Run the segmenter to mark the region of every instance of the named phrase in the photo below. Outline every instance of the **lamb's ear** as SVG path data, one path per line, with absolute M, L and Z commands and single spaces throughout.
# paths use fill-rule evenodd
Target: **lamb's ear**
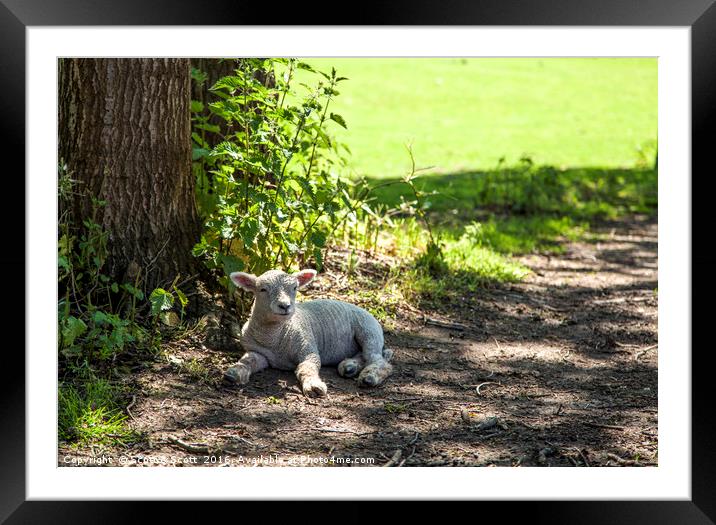
M 256 281 L 257 277 L 255 275 L 242 272 L 235 272 L 231 273 L 229 277 L 236 286 L 250 292 L 255 293 L 256 291 Z
M 316 270 L 310 269 L 303 269 L 293 275 L 298 279 L 299 288 L 303 288 L 309 284 L 313 280 L 317 273 Z

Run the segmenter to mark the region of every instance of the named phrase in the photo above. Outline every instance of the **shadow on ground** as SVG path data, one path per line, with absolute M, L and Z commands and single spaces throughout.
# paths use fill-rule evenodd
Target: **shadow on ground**
M 483 171 L 467 171 L 443 174 L 429 170 L 415 178 L 415 186 L 427 195 L 429 209 L 440 214 L 455 213 L 460 216 L 484 212 L 500 212 L 514 214 L 556 213 L 568 214 L 573 218 L 606 218 L 628 213 L 650 213 L 657 207 L 658 189 L 658 172 L 652 167 L 613 169 L 592 167 L 560 168 L 549 166 L 534 166 L 528 160 L 517 166 L 499 166 L 495 169 Z M 373 190 L 371 195 L 379 202 L 391 207 L 399 205 L 401 201 L 411 201 L 414 197 L 412 190 L 398 178 L 386 179 L 367 178 L 366 182 Z
M 636 466 L 657 465 L 657 226 L 654 218 L 637 217 L 627 221 L 600 224 L 595 239 L 570 244 L 561 256 L 527 255 L 520 260 L 534 271 L 525 282 L 469 292 L 456 290 L 435 308 L 398 312 L 397 321 L 386 332 L 387 345 L 395 350 L 394 373 L 384 385 L 374 389 L 360 388 L 355 381 L 340 378 L 333 367 L 321 370 L 330 392 L 326 399 L 307 399 L 300 393 L 293 373 L 274 370 L 259 372 L 244 388 L 227 387 L 215 381 L 239 353 L 202 348 L 200 340 L 179 341 L 167 347 L 167 352 L 186 363 L 194 358 L 207 372 L 199 377 L 163 360 L 137 375 L 132 426 L 146 438 L 122 451 L 136 457 L 161 454 L 196 453 L 176 445 L 176 438 L 201 449 L 235 458 L 271 458 L 269 465 L 316 465 L 304 458 L 336 458 L 343 462 L 413 466 Z M 310 290 L 308 299 L 331 295 L 329 279 Z

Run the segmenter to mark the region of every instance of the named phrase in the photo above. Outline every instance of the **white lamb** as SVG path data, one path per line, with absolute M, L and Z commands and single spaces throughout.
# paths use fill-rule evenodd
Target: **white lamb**
M 357 375 L 362 385 L 377 386 L 390 375 L 392 351 L 385 348 L 381 325 L 372 315 L 360 307 L 338 300 L 314 300 L 295 304 L 297 289 L 307 286 L 316 275 L 316 270 L 306 269 L 291 275 L 275 269 L 258 276 L 241 272 L 230 273 L 230 278 L 239 287 L 256 295 L 249 319 L 242 328 L 241 343 L 246 352 L 236 365 L 226 370 L 223 377 L 228 381 L 243 384 L 248 382 L 250 375 L 269 366 L 285 370 L 294 370 L 305 396 L 324 396 L 328 389 L 319 376 L 320 365 L 338 366 L 339 375 L 350 378 Z

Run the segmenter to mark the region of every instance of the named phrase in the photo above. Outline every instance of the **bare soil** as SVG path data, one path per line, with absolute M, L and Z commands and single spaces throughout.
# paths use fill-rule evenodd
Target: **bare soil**
M 76 450 L 60 446 L 58 465 L 66 454 L 86 460 L 94 454 L 121 454 L 130 458 L 129 465 L 279 466 L 288 465 L 367 466 L 651 466 L 657 465 L 657 225 L 655 219 L 636 217 L 596 226 L 589 241 L 569 243 L 563 255 L 528 255 L 520 260 L 534 271 L 524 282 L 459 294 L 455 300 L 430 309 L 400 308 L 385 332 L 387 345 L 395 351 L 394 372 L 385 384 L 375 389 L 360 388 L 355 380 L 341 378 L 333 367 L 321 370 L 329 392 L 327 399 L 304 398 L 292 373 L 270 369 L 253 376 L 248 386 L 232 387 L 220 383 L 221 372 L 238 358 L 241 350 L 231 336 L 239 327 L 238 315 L 221 308 L 205 319 L 209 325 L 165 346 L 167 357 L 143 365 L 130 379 L 136 393 L 129 410 L 131 426 L 145 437 L 137 443 L 108 449 Z M 304 298 L 339 297 L 347 284 L 336 268 L 340 253 L 328 259 L 327 270 Z M 358 266 L 378 281 L 391 261 L 364 259 Z

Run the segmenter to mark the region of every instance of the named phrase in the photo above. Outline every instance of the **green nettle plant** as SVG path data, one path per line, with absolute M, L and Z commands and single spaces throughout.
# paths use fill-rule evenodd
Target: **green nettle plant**
M 314 70 L 311 66 L 295 59 L 272 59 L 238 59 L 234 75 L 221 78 L 209 89 L 218 99 L 208 105 L 210 117 L 206 115 L 202 104 L 195 101 L 193 105 L 194 172 L 197 178 L 198 205 L 205 222 L 205 230 L 194 250 L 195 255 L 203 257 L 209 267 L 223 270 L 222 282 L 230 286 L 227 274 L 244 269 L 258 274 L 275 267 L 288 270 L 311 260 L 321 269 L 325 247 L 331 234 L 358 206 L 353 185 L 338 174 L 346 167 L 345 153 L 349 153 L 348 148 L 332 139 L 328 132 L 329 124 L 347 127 L 343 117 L 330 111 L 331 103 L 338 94 L 337 85 L 347 79 L 337 76 L 335 68 L 330 74 Z M 313 86 L 298 81 L 295 74 L 300 70 L 319 78 Z M 212 148 L 207 140 L 207 132 L 224 138 Z M 194 70 L 193 80 L 202 83 L 206 76 Z M 223 125 L 210 124 L 211 115 L 219 117 Z
M 108 253 L 108 234 L 98 222 L 98 215 L 105 202 L 92 197 L 92 214 L 80 222 L 72 215 L 71 196 L 81 194 L 81 189 L 64 167 L 60 165 L 58 175 L 58 196 L 62 209 L 58 222 L 58 348 L 61 370 L 69 377 L 86 374 L 92 377 L 108 373 L 114 363 L 131 349 L 153 349 L 154 340 L 144 321 L 149 315 L 153 320 L 152 330 L 157 333 L 157 319 L 168 325 L 177 324 L 166 322 L 172 309 L 178 306 L 182 319 L 188 300 L 177 284 L 178 276 L 167 291 L 157 288 L 146 298 L 140 275 L 132 282 L 118 283 L 104 272 Z

